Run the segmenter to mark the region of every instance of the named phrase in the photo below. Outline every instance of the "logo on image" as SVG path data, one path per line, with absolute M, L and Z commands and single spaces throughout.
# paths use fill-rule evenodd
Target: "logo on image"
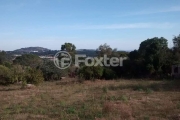
M 60 69 L 65 69 L 69 67 L 70 66 L 72 62 L 72 58 L 70 54 L 68 52 L 64 51 L 59 51 L 61 52 L 56 53 L 54 57 L 54 62 L 55 66 L 59 68 Z

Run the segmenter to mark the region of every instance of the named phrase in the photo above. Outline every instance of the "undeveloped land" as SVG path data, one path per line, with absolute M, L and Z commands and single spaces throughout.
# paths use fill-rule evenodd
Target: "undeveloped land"
M 19 85 L 5 86 L 0 86 L 0 119 L 5 120 L 13 120 L 11 119 L 20 120 L 28 119 L 31 120 L 35 119 L 42 120 L 51 120 L 49 119 L 58 120 L 180 120 L 180 91 L 179 89 L 180 85 L 178 81 L 156 81 L 134 80 L 110 80 L 112 81 L 98 80 L 94 82 L 88 81 L 83 83 L 79 83 L 71 79 L 67 80 L 52 82 L 45 82 L 38 87 L 30 89 L 19 89 L 22 87 Z

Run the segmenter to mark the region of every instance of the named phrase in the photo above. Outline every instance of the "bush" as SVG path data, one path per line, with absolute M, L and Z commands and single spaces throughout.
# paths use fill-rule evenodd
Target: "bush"
M 109 68 L 104 68 L 103 77 L 103 78 L 107 80 L 116 79 L 117 77 L 116 73 L 111 69 Z
M 4 66 L 0 65 L 0 84 L 5 85 L 11 84 L 12 82 L 11 77 L 11 73 L 10 69 Z
M 68 72 L 66 71 L 68 70 L 61 70 L 56 67 L 52 61 L 44 60 L 44 62 L 40 69 L 41 69 L 42 73 L 43 71 L 43 76 L 46 81 L 53 80 L 60 80 L 60 78 L 66 76 Z
M 78 74 L 80 79 L 84 78 L 86 80 L 90 80 L 99 79 L 103 78 L 107 80 L 113 79 L 117 79 L 117 75 L 116 74 L 113 70 L 109 68 L 105 68 L 100 66 L 95 66 L 87 67 L 89 66 L 85 66 L 80 69 Z
M 93 71 L 92 67 L 89 67 L 86 66 L 82 67 L 79 71 L 79 76 L 83 77 L 84 79 L 89 80 L 93 79 Z
M 94 72 L 94 77 L 98 79 L 100 79 L 102 77 L 104 68 L 100 66 L 93 67 L 94 69 L 93 68 Z
M 23 83 L 28 83 L 38 85 L 43 82 L 44 78 L 43 77 L 42 71 L 38 69 L 27 67 L 23 67 L 20 65 L 14 65 L 12 69 L 10 69 L 4 66 L 0 65 L 0 84 L 5 85 L 11 84 L 15 82 L 19 82 L 21 81 Z
M 103 73 L 103 67 L 99 66 L 95 66 L 87 67 L 89 66 L 86 66 L 82 67 L 79 71 L 79 77 L 81 78 L 85 78 L 83 79 L 89 80 L 100 79 L 102 77 Z
M 33 68 L 36 68 L 41 66 L 43 62 L 41 58 L 39 56 L 31 54 L 23 54 L 23 55 L 16 58 L 13 62 L 15 64 L 19 64 L 25 66 L 29 66 Z
M 12 74 L 12 81 L 15 82 L 20 82 L 25 80 L 26 68 L 20 65 L 14 65 L 11 70 Z
M 26 76 L 27 83 L 28 83 L 36 85 L 38 85 L 44 81 L 44 79 L 42 71 L 38 69 L 31 68 L 27 71 Z
M 1 53 L 0 51 L 0 65 L 1 65 L 7 60 L 7 56 L 6 52 L 2 51 Z

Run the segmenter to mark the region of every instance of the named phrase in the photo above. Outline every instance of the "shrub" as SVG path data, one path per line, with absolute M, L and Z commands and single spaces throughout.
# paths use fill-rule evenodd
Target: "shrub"
M 28 83 L 36 85 L 38 85 L 44 81 L 43 75 L 42 71 L 38 69 L 31 68 L 27 71 L 26 76 L 27 83 Z
M 7 60 L 7 56 L 6 52 L 2 51 L 2 53 L 0 50 L 0 65 L 5 64 L 3 63 Z
M 43 61 L 42 60 L 39 56 L 31 54 L 23 54 L 23 55 L 16 58 L 13 62 L 15 64 L 19 64 L 25 66 L 29 66 L 33 68 L 37 68 L 37 67 L 41 66 Z
M 104 68 L 100 66 L 95 66 L 97 67 L 93 67 L 94 77 L 98 79 L 100 79 L 102 77 Z
M 5 85 L 11 84 L 12 82 L 11 77 L 11 73 L 10 69 L 4 66 L 0 65 L 0 84 Z
M 94 66 L 88 67 L 90 66 L 85 66 L 80 69 L 78 74 L 80 75 L 78 76 L 87 80 L 101 79 L 100 78 L 102 77 L 103 73 L 103 67 L 99 66 Z
M 107 80 L 114 79 L 118 78 L 117 77 L 116 73 L 111 69 L 110 68 L 106 68 L 99 66 L 94 66 L 88 67 L 90 66 L 85 66 L 80 69 L 78 75 L 79 73 L 79 77 L 80 76 L 87 80 L 91 80 L 103 78 Z
M 12 74 L 12 78 L 13 82 L 17 82 L 24 81 L 25 80 L 26 68 L 20 65 L 14 65 L 11 70 Z
M 52 61 L 44 60 L 44 62 L 40 69 L 41 69 L 42 73 L 43 71 L 43 76 L 46 81 L 53 80 L 60 80 L 60 78 L 67 75 L 67 70 L 61 70 L 56 67 Z
M 86 66 L 82 67 L 79 71 L 79 75 L 82 75 L 80 76 L 87 80 L 89 80 L 93 79 L 93 71 L 92 67 L 89 67 Z
M 116 73 L 111 69 L 109 68 L 104 68 L 103 77 L 104 78 L 107 80 L 114 79 L 118 78 L 117 77 Z

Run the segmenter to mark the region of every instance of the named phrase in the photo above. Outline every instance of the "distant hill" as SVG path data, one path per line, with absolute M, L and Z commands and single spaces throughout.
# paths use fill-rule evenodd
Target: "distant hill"
M 6 51 L 8 54 L 12 55 L 16 55 L 29 54 L 29 53 L 38 55 L 39 56 L 53 56 L 58 52 L 60 51 L 58 50 L 51 50 L 46 48 L 40 47 L 25 47 L 27 48 L 23 48 L 12 51 Z M 97 54 L 96 55 L 96 50 L 92 49 L 78 49 L 77 51 L 76 49 L 76 54 L 85 54 L 87 56 L 96 56 Z
M 25 47 L 27 48 L 23 48 L 12 51 L 5 51 L 9 54 L 12 55 L 16 55 L 29 54 L 29 53 L 38 55 L 39 56 L 53 56 L 58 52 L 60 51 L 58 50 L 51 50 L 46 48 L 40 47 Z M 90 57 L 94 57 L 97 56 L 97 53 L 95 49 L 77 49 L 76 52 L 76 54 L 83 54 Z M 120 52 L 124 52 L 122 53 L 126 52 L 125 53 L 129 51 L 118 50 Z
M 46 48 L 40 47 L 25 47 L 27 48 L 23 48 L 12 51 L 7 51 L 8 53 L 17 54 L 21 54 L 34 53 L 40 53 L 49 51 L 51 50 Z
M 30 52 L 28 53 L 33 52 L 45 52 L 51 50 L 46 48 L 40 47 L 26 47 L 28 48 L 23 48 L 15 50 L 14 52 L 28 52 L 26 53 Z
M 79 54 L 85 54 L 86 56 L 93 57 L 97 56 L 96 50 L 94 49 L 80 49 L 76 50 L 76 53 Z

